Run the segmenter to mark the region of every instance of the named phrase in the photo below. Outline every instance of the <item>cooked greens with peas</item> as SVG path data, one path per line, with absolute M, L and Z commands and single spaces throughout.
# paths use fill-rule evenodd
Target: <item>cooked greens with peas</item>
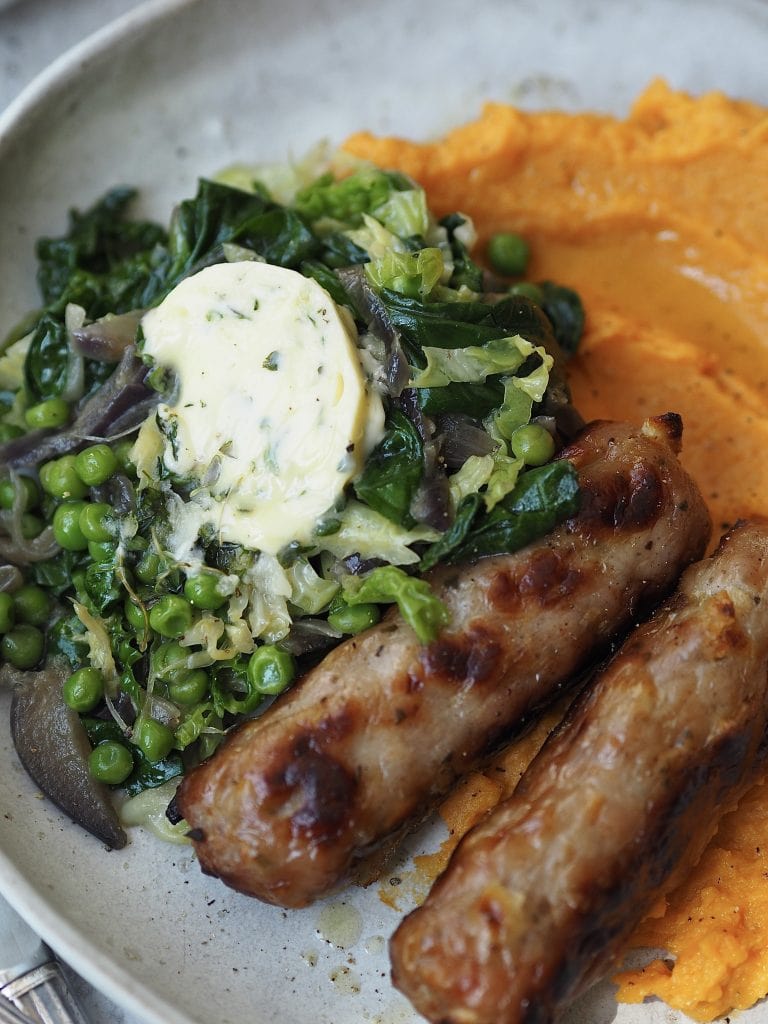
M 37 242 L 42 307 L 9 334 L 0 356 L 0 646 L 4 680 L 17 688 L 12 729 L 21 758 L 39 785 L 74 816 L 68 798 L 45 784 L 28 736 L 63 720 L 94 787 L 118 787 L 131 799 L 166 785 L 213 751 L 238 720 L 259 714 L 332 646 L 374 625 L 393 604 L 425 645 L 450 623 L 429 582 L 429 569 L 516 549 L 553 528 L 578 507 L 578 483 L 571 463 L 552 458 L 579 425 L 565 382 L 564 364 L 579 342 L 584 316 L 577 295 L 559 284 L 524 280 L 529 251 L 524 239 L 502 232 L 489 241 L 483 267 L 470 255 L 476 242 L 471 221 L 460 212 L 435 220 L 422 189 L 404 175 L 360 165 L 315 177 L 302 168 L 233 169 L 216 180 L 201 180 L 196 196 L 178 205 L 167 228 L 127 216 L 135 193 L 115 188 L 86 212 L 71 211 L 67 235 Z

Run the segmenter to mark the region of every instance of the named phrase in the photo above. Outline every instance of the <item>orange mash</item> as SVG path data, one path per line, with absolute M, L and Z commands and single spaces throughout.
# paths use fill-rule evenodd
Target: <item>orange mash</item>
M 527 113 L 490 103 L 479 119 L 434 142 L 418 143 L 357 133 L 345 145 L 354 155 L 409 173 L 426 187 L 431 207 L 439 215 L 458 209 L 472 216 L 479 235 L 478 254 L 494 231 L 515 231 L 525 236 L 532 249 L 531 280 L 550 278 L 579 291 L 587 311 L 587 330 L 570 372 L 574 401 L 584 416 L 635 419 L 672 410 L 682 414 L 685 426 L 683 461 L 700 486 L 712 512 L 716 533 L 739 517 L 768 512 L 768 154 L 768 110 L 714 93 L 695 99 L 656 81 L 639 97 L 626 121 L 594 114 Z M 631 945 L 665 948 L 676 962 L 656 960 L 644 970 L 621 974 L 619 998 L 632 1003 L 654 994 L 698 1020 L 706 1020 L 757 1001 L 768 990 L 768 787 L 759 783 L 724 823 L 687 883 L 669 897 L 660 917 L 649 917 L 639 928 Z M 503 796 L 503 787 L 482 787 L 484 807 Z M 449 803 L 452 830 L 457 831 L 454 805 Z

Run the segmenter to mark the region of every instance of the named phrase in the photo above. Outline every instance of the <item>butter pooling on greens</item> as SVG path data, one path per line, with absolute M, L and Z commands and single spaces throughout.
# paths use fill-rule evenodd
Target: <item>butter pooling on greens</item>
M 560 439 L 571 421 L 558 338 L 570 352 L 577 339 L 580 308 L 574 294 L 545 281 L 537 304 L 487 276 L 468 253 L 475 240 L 470 220 L 458 213 L 435 221 L 422 189 L 402 175 L 360 165 L 339 180 L 329 171 L 316 178 L 305 168 L 232 169 L 216 181 L 201 180 L 197 195 L 176 207 L 168 232 L 151 223 L 126 219 L 133 192 L 116 188 L 86 213 L 72 212 L 67 236 L 38 242 L 43 308 L 11 335 L 0 362 L 5 410 L 0 458 L 19 497 L 22 477 L 35 481 L 41 537 L 20 537 L 20 500 L 1 513 L 8 535 L 1 546 L 27 582 L 54 599 L 46 629 L 45 659 L 65 658 L 74 673 L 95 668 L 102 689 L 82 718 L 97 753 L 116 743 L 131 752 L 126 775 L 105 779 L 133 795 L 165 783 L 211 751 L 231 724 L 264 708 L 323 649 L 377 621 L 384 606 L 395 603 L 424 644 L 446 625 L 446 611 L 419 573 L 438 565 L 514 550 L 550 529 L 577 508 L 578 483 L 569 462 L 543 460 L 518 442 L 524 429 Z M 314 278 L 355 327 L 355 344 L 368 385 L 387 413 L 383 430 L 357 475 L 316 522 L 312 533 L 274 552 L 254 551 L 221 538 L 208 524 L 179 543 L 179 523 L 192 496 L 209 486 L 204 472 L 193 479 L 175 478 L 160 448 L 149 455 L 135 439 L 139 424 L 154 420 L 157 403 L 171 399 L 176 385 L 167 368 L 142 361 L 141 311 L 155 307 L 180 283 L 212 265 L 261 261 Z M 76 453 L 102 444 L 114 454 L 115 468 L 104 480 L 86 484 L 74 471 Z M 49 430 L 29 431 L 30 410 L 62 399 L 67 419 Z M 54 530 L 63 509 L 74 523 L 71 536 Z M 100 516 L 98 530 L 76 536 L 80 525 Z

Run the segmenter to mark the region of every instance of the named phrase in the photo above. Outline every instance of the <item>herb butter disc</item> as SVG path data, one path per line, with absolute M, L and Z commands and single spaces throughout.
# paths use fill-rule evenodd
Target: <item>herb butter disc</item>
M 369 389 L 360 361 L 353 321 L 317 282 L 291 270 L 252 260 L 211 266 L 183 280 L 158 306 L 143 317 L 144 355 L 176 375 L 175 393 L 143 424 L 134 452 L 140 474 L 151 481 L 167 474 L 188 484 L 190 497 L 179 517 L 176 549 L 187 547 L 204 525 L 215 528 L 219 540 L 274 553 L 291 541 L 309 542 L 317 521 L 337 500 L 348 482 L 359 473 L 367 454 L 383 434 L 384 414 L 380 398 Z

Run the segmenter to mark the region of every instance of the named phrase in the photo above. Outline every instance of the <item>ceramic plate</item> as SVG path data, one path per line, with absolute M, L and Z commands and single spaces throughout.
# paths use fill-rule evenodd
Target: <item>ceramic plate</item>
M 593 108 L 625 113 L 633 96 L 657 73 L 692 92 L 715 88 L 767 103 L 768 3 L 653 0 L 622 2 L 467 0 L 281 0 L 280 4 L 242 0 L 150 2 L 60 60 L 0 119 L 0 316 L 9 325 L 35 302 L 33 242 L 38 235 L 63 230 L 67 208 L 88 204 L 108 186 L 127 182 L 141 187 L 147 212 L 165 218 L 173 201 L 194 192 L 195 178 L 236 160 L 261 161 L 302 153 L 321 137 L 337 142 L 361 127 L 427 138 L 475 116 L 486 98 L 571 109 Z M 190 852 L 139 835 L 125 851 L 108 853 L 43 800 L 17 764 L 8 735 L 6 693 L 0 699 L 0 888 L 74 967 L 111 996 L 154 1024 L 407 1024 L 418 1019 L 389 985 L 385 942 L 401 915 L 381 901 L 379 888 L 354 889 L 309 910 L 288 913 L 244 899 L 201 875 Z M 671 1014 L 660 1004 L 616 1009 L 607 985 L 574 1009 L 573 1016 L 595 1023 L 668 1021 Z M 412 848 L 434 848 L 441 838 L 437 825 L 419 833 Z M 400 899 L 403 911 L 411 906 L 406 886 Z M 407 879 L 407 858 L 396 873 Z

